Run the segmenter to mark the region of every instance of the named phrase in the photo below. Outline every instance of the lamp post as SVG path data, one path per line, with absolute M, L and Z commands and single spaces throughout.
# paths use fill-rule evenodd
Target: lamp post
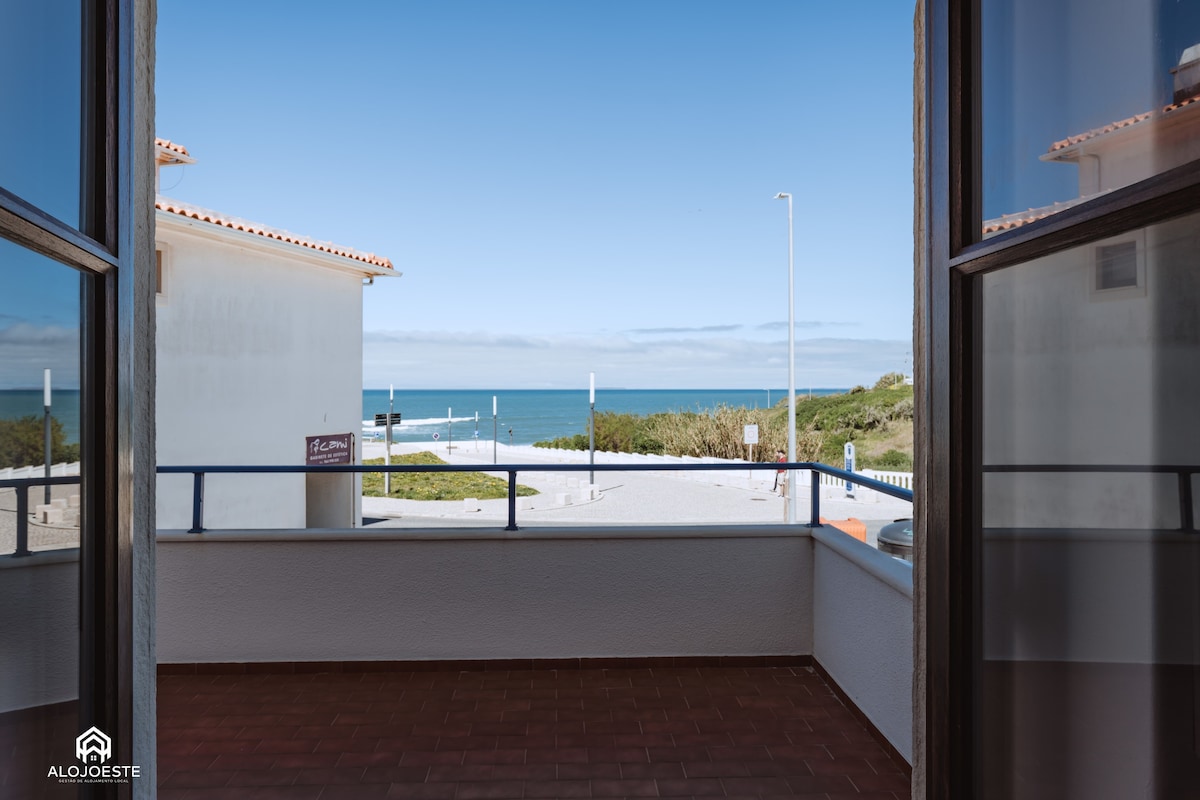
M 793 464 L 796 460 L 796 427 L 795 364 L 794 289 L 793 223 L 793 201 L 791 193 L 779 192 L 774 199 L 786 199 L 788 204 L 788 431 L 788 445 L 787 460 Z M 794 470 L 789 469 L 787 475 L 787 522 L 793 525 L 796 521 L 796 483 Z
M 494 426 L 493 449 L 493 462 L 494 464 L 498 463 L 497 458 L 497 445 L 498 433 L 497 410 L 497 397 L 493 395 L 493 420 Z
M 394 404 L 394 383 L 389 388 L 389 409 L 386 427 L 385 428 L 385 465 L 390 467 L 390 450 L 392 438 L 392 423 Z M 385 471 L 384 475 L 385 479 L 385 497 L 390 497 L 390 471 Z
M 589 400 L 590 410 L 589 433 L 589 464 L 594 467 L 595 439 L 595 372 L 589 372 Z M 595 484 L 594 475 L 594 470 L 589 471 L 589 484 Z
M 52 459 L 51 444 L 51 370 L 47 367 L 44 371 L 44 474 L 48 480 L 51 476 L 51 463 Z M 48 482 L 44 488 L 44 503 L 48 506 L 51 502 L 51 487 Z

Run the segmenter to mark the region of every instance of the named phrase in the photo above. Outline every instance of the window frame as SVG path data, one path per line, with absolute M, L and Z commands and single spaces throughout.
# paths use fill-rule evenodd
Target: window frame
M 929 800 L 949 800 L 980 795 L 975 759 L 977 666 L 980 652 L 980 555 L 974 537 L 980 518 L 980 381 L 979 276 L 1081 245 L 1096 244 L 1200 209 L 1200 160 L 1187 163 L 1020 227 L 982 239 L 980 153 L 980 0 L 925 0 L 918 12 L 924 35 L 923 63 L 926 79 L 916 100 L 926 123 L 919 143 L 918 228 L 918 333 L 924 362 L 918 384 L 917 478 L 927 488 L 916 514 L 923 531 L 914 575 L 921 586 L 917 625 L 925 630 L 923 641 L 918 636 L 918 664 L 924 662 L 923 693 L 924 748 L 919 755 Z
M 84 3 L 84 34 L 81 41 L 84 89 L 80 120 L 85 130 L 80 230 L 63 223 L 0 187 L 0 236 L 82 273 L 80 336 L 82 343 L 80 379 L 81 504 L 80 570 L 79 721 L 82 727 L 97 726 L 112 738 L 114 762 L 134 764 L 134 530 L 150 513 L 135 514 L 135 504 L 145 502 L 144 488 L 154 480 L 135 477 L 135 459 L 149 437 L 135 430 L 134 405 L 153 404 L 153 340 L 151 332 L 148 361 L 136 336 L 153 330 L 135 303 L 153 277 L 145 247 L 147 233 L 153 229 L 152 154 L 153 80 L 148 61 L 138 63 L 153 46 L 151 0 L 91 0 Z M 82 786 L 80 796 L 129 798 L 134 794 L 132 784 Z M 136 397 L 133 383 L 149 364 L 149 397 Z M 153 794 L 154 764 L 143 764 L 143 775 Z M 153 754 L 153 743 L 138 748 Z M 153 729 L 138 734 L 154 737 Z

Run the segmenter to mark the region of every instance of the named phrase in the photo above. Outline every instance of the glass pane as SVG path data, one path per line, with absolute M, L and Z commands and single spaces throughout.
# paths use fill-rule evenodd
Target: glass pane
M 1200 157 L 1200 38 L 1200 4 L 1162 0 L 982 0 L 982 208 L 984 237 L 1020 226 Z
M 992 798 L 1174 798 L 1200 796 L 1200 534 L 1196 529 L 1196 477 L 1200 472 L 1200 319 L 1199 216 L 1188 216 L 986 275 L 982 279 L 982 665 L 979 690 L 981 795 Z
M 80 537 L 80 332 L 81 274 L 0 238 L 0 795 L 7 797 L 75 797 L 77 786 L 46 778 L 51 766 L 77 765 L 74 740 L 78 736 Z M 61 485 L 26 485 L 46 475 L 48 439 L 52 477 Z M 45 395 L 46 370 L 50 371 L 49 405 Z
M 83 103 L 82 58 L 83 26 L 80 0 L 39 0 L 35 2 L 0 2 L 0 137 L 0 186 L 63 222 L 77 228 L 81 226 L 82 174 L 85 139 L 81 122 Z

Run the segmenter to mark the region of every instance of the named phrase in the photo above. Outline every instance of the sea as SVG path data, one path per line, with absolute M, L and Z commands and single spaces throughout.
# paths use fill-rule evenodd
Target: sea
M 9 419 L 32 416 L 42 419 L 45 411 L 43 389 L 0 390 L 0 419 Z M 65 444 L 77 444 L 80 440 L 79 390 L 54 389 L 51 398 L 51 415 L 63 425 Z
M 429 442 L 452 437 L 454 441 L 491 440 L 494 430 L 500 442 L 522 445 L 588 432 L 589 390 L 428 390 L 395 390 L 392 408 L 401 414 L 401 424 L 392 430 L 395 442 Z M 777 405 L 787 397 L 785 389 L 690 389 L 678 390 L 616 389 L 596 388 L 595 405 L 597 413 L 606 411 L 642 415 L 665 412 L 713 410 L 721 406 L 759 408 Z M 40 419 L 44 412 L 42 389 L 0 391 L 0 420 L 32 415 Z M 51 413 L 62 423 L 67 443 L 79 443 L 79 390 L 54 390 Z M 363 390 L 363 429 L 383 435 L 383 429 L 374 427 L 374 417 L 389 410 L 389 389 Z M 820 396 L 848 391 L 840 388 L 802 388 L 796 394 Z M 493 397 L 495 401 L 496 419 L 493 427 Z
M 520 445 L 586 433 L 590 409 L 588 389 L 574 390 L 396 390 L 391 408 L 401 414 L 401 425 L 393 428 L 393 440 L 400 442 L 429 442 L 453 437 L 453 441 L 492 440 L 494 432 L 501 443 Z M 595 394 L 595 412 L 630 413 L 640 415 L 669 412 L 714 410 L 720 406 L 762 408 L 776 405 L 787 397 L 784 389 L 688 389 L 684 390 L 606 389 L 597 387 Z M 363 391 L 363 417 L 364 435 L 374 428 L 375 415 L 388 413 L 389 389 Z M 847 389 L 815 388 L 810 391 L 814 396 L 841 393 Z M 797 395 L 807 395 L 810 389 L 797 389 Z M 496 415 L 493 423 L 493 397 Z

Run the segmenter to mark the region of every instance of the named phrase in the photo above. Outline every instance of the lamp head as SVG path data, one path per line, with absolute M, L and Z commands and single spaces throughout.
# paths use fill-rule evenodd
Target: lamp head
M 792 196 L 788 193 L 781 192 L 776 194 L 773 199 L 787 199 Z

